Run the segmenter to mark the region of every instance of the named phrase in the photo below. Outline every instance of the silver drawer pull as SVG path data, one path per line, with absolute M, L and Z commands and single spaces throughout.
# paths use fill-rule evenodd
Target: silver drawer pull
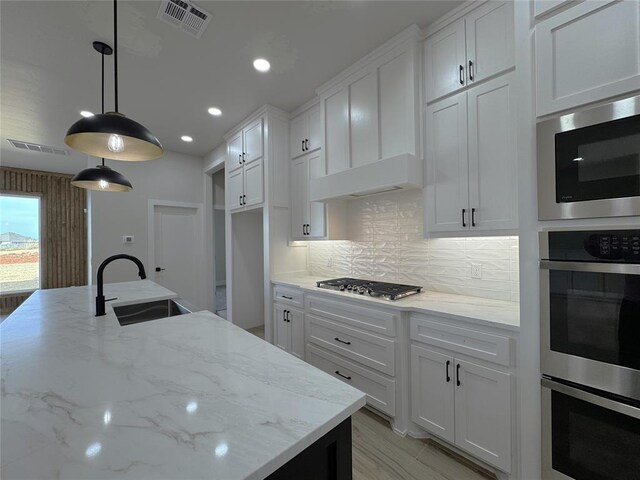
M 350 341 L 346 341 L 339 339 L 341 338 L 335 337 L 334 340 L 347 345 L 351 345 L 351 342 Z
M 335 373 L 336 374 L 348 380 L 351 380 L 351 376 L 348 376 L 341 373 L 340 372 L 339 370 L 336 370 Z

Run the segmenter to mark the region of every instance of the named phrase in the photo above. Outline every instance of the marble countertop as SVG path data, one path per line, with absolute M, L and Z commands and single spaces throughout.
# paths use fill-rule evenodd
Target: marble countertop
M 299 288 L 311 292 L 338 296 L 345 299 L 376 304 L 383 307 L 418 313 L 435 314 L 468 322 L 477 323 L 513 331 L 519 331 L 520 325 L 519 303 L 512 302 L 424 290 L 420 293 L 394 301 L 392 301 L 331 290 L 321 289 L 316 286 L 316 281 L 323 280 L 317 276 L 297 273 L 274 275 L 271 279 L 272 283 Z
M 89 286 L 38 291 L 0 325 L 2 376 L 1 435 L 2 452 L 0 477 L 8 479 L 25 478 L 91 479 L 96 478 L 158 479 L 263 479 L 365 405 L 364 394 L 207 311 L 120 327 L 110 305 L 173 297 L 174 293 L 147 280 L 105 285 L 105 296 L 119 298 L 107 304 L 107 316 L 93 317 L 95 293 Z

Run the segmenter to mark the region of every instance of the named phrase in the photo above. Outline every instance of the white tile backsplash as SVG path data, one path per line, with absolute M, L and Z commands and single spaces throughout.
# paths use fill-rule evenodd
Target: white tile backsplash
M 423 210 L 422 191 L 410 190 L 352 200 L 349 204 L 349 237 L 352 241 L 309 242 L 309 260 L 311 274 L 329 278 L 345 275 L 404 283 L 421 285 L 430 290 L 519 302 L 518 253 L 518 236 L 423 239 Z M 482 265 L 482 279 L 471 278 L 471 263 Z

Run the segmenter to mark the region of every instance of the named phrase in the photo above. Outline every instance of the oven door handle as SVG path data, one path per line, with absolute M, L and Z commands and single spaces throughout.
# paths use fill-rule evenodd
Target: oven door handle
M 541 381 L 542 386 L 558 392 L 596 405 L 640 420 L 640 408 L 618 402 L 609 398 L 598 395 L 551 380 L 543 377 Z
M 541 269 L 548 270 L 576 271 L 583 272 L 604 273 L 640 275 L 640 264 L 599 263 L 581 262 L 551 261 L 547 260 L 540 260 L 539 264 Z

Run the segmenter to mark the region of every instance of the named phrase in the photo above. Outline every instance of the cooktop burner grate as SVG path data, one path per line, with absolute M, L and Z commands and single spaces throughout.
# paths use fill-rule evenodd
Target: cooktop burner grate
M 317 286 L 321 288 L 337 290 L 383 298 L 391 300 L 395 300 L 421 292 L 422 286 L 407 285 L 384 282 L 379 282 L 368 280 L 356 279 L 348 277 L 326 280 L 317 282 Z

